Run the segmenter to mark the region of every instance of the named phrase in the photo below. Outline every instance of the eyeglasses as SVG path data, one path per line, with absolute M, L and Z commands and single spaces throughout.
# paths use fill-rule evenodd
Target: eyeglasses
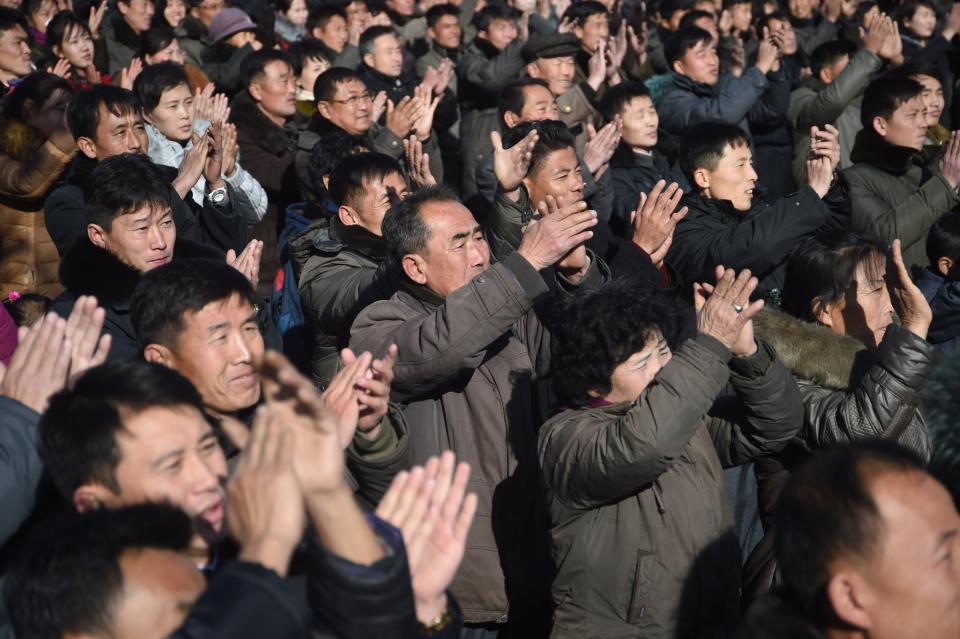
M 367 102 L 372 100 L 372 96 L 368 93 L 364 93 L 352 96 L 344 100 L 334 99 L 330 100 L 333 102 L 346 105 L 351 107 L 355 106 L 360 102 Z

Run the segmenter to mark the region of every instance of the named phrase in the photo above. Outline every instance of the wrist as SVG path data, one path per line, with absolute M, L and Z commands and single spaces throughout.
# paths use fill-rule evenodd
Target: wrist
M 212 180 L 207 179 L 207 191 L 209 192 L 217 189 L 226 188 L 226 183 L 222 177 L 218 177 Z
M 415 606 L 418 622 L 423 626 L 429 629 L 439 625 L 443 620 L 444 613 L 447 613 L 448 602 L 446 593 L 444 592 L 437 596 L 429 597 L 425 599 L 415 596 Z
M 550 264 L 546 264 L 537 259 L 526 251 L 522 245 L 516 252 L 527 261 L 534 269 L 538 271 L 542 270 Z
M 731 352 L 735 356 L 740 358 L 744 358 L 749 357 L 757 353 L 758 349 L 757 345 L 755 340 L 751 340 L 749 347 L 743 350 L 738 349 L 735 345 Z
M 604 79 L 603 77 L 597 78 L 592 76 L 587 78 L 587 83 L 595 92 L 599 90 L 599 88 L 602 84 Z
M 282 536 L 271 536 L 268 531 L 260 536 L 243 544 L 239 555 L 240 559 L 260 564 L 274 571 L 282 577 L 286 575 L 293 550 L 297 542 L 296 540 L 283 539 Z
M 369 441 L 375 440 L 379 436 L 383 423 L 383 416 L 380 416 L 372 427 L 363 430 L 359 424 L 357 430 L 357 435 Z

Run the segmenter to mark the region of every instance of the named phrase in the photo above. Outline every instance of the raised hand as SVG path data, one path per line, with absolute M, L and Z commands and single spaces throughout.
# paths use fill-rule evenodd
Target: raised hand
M 73 381 L 87 370 L 105 362 L 110 349 L 112 338 L 110 334 L 101 334 L 105 318 L 105 310 L 97 305 L 97 299 L 92 296 L 82 296 L 77 299 L 65 326 L 64 334 L 65 340 L 71 345 L 68 379 Z
M 842 11 L 842 0 L 824 0 L 821 6 L 821 12 L 825 18 L 831 22 L 836 22 L 840 16 Z
M 378 122 L 385 111 L 387 106 L 387 95 L 385 91 L 380 91 L 374 97 L 372 101 L 370 118 L 372 122 Z
M 215 88 L 214 83 L 210 82 L 202 89 L 197 89 L 194 91 L 192 107 L 193 107 L 193 118 L 212 121 L 212 101 Z
M 398 350 L 396 345 L 392 343 L 383 359 L 372 360 L 371 364 L 356 380 L 357 399 L 360 409 L 357 430 L 370 438 L 374 438 L 384 416 L 388 413 L 390 389 L 394 375 L 393 368 L 398 355 Z M 349 348 L 341 351 L 341 358 L 344 365 L 349 366 L 357 361 L 357 356 Z
M 762 73 L 766 74 L 773 70 L 775 65 L 778 61 L 780 51 L 773 39 L 768 37 L 760 40 L 758 46 L 755 65 Z
M 885 28 L 887 32 L 887 36 L 879 52 L 880 57 L 894 65 L 899 65 L 903 63 L 904 59 L 902 53 L 903 43 L 899 33 L 899 27 L 897 22 L 888 16 L 884 16 Z
M 232 249 L 228 250 L 226 256 L 226 263 L 234 268 L 244 275 L 255 289 L 259 283 L 259 274 L 263 245 L 263 241 L 252 239 L 239 255 Z
M 574 22 L 568 17 L 564 17 L 558 26 L 557 33 L 568 33 L 573 31 Z
M 942 176 L 954 190 L 960 186 L 960 131 L 953 131 L 945 145 L 945 150 L 944 155 L 939 164 L 939 169 Z
M 584 243 L 580 242 L 576 245 L 556 263 L 556 267 L 568 279 L 574 283 L 578 283 L 586 271 L 590 263 Z M 571 217 L 579 214 L 582 209 L 581 205 L 586 206 L 584 202 L 574 202 L 566 205 L 563 197 L 555 197 L 548 194 L 544 200 L 537 204 L 537 211 L 541 219 L 552 217 Z M 596 211 L 586 211 L 586 214 L 592 214 L 596 218 Z
M 358 397 L 361 387 L 358 380 L 365 375 L 372 362 L 371 353 L 365 352 L 358 357 L 353 357 L 351 363 L 345 365 L 343 369 L 338 372 L 321 396 L 322 403 L 338 421 L 339 425 L 338 435 L 341 449 L 345 449 L 350 444 L 358 426 L 361 407 Z
M 598 44 L 597 49 L 588 61 L 588 75 L 587 82 L 596 92 L 607 77 L 607 66 L 605 42 L 601 40 Z
M 447 607 L 446 590 L 453 579 L 463 557 L 468 533 L 477 507 L 476 494 L 465 495 L 470 469 L 464 462 L 455 467 L 455 455 L 448 450 L 439 457 L 431 457 L 424 466 L 399 473 L 377 507 L 376 515 L 400 529 L 406 545 L 418 620 L 427 625 Z
M 429 138 L 432 130 L 432 126 L 436 110 L 442 98 L 442 94 L 434 96 L 431 88 L 421 85 L 415 88 L 414 98 L 422 107 L 422 111 L 420 116 L 415 122 L 413 126 L 413 132 L 422 140 Z
M 593 236 L 591 228 L 597 224 L 597 216 L 595 211 L 587 210 L 586 202 L 580 201 L 565 207 L 554 200 L 553 205 L 555 210 L 533 218 L 526 226 L 517 252 L 523 257 L 537 270 L 541 270 L 557 263 L 571 252 Z
M 622 65 L 629 47 L 626 29 L 622 25 L 617 35 L 609 38 L 607 52 L 607 61 L 608 65 L 607 72 L 607 76 L 608 80 L 617 75 L 619 70 Z
M 862 45 L 867 51 L 879 56 L 881 50 L 888 35 L 889 31 L 886 27 L 884 19 L 885 15 L 877 11 L 869 20 L 866 28 L 860 27 L 860 36 Z
M 533 150 L 539 139 L 539 134 L 534 128 L 520 141 L 508 149 L 504 149 L 499 131 L 491 131 L 490 136 L 494 152 L 494 171 L 501 189 L 506 195 L 512 195 L 511 199 L 515 201 L 519 196 L 515 194 L 529 170 Z
M 719 265 L 716 269 L 716 284 L 698 283 L 694 285 L 694 295 L 698 332 L 710 335 L 732 350 L 735 355 L 744 356 L 752 354 L 757 349 L 753 339 L 752 317 L 763 307 L 764 303 L 761 299 L 750 304 L 750 297 L 759 282 L 746 268 L 738 275 L 731 269 L 726 269 Z
M 593 125 L 588 125 L 590 138 L 585 147 L 582 159 L 596 180 L 602 175 L 620 142 L 622 134 L 622 122 L 618 114 L 598 132 L 594 130 Z
M 887 283 L 893 304 L 902 322 L 902 326 L 922 339 L 926 339 L 929 327 L 933 318 L 931 307 L 921 291 L 912 281 L 902 256 L 901 241 L 897 239 L 892 242 L 891 253 L 891 261 L 894 269 L 887 268 Z
M 223 145 L 222 122 L 214 122 L 208 127 L 205 137 L 209 138 L 208 150 L 204 165 L 203 174 L 206 181 L 213 188 L 217 188 L 222 183 L 223 165 Z
M 637 58 L 640 65 L 645 64 L 647 57 L 647 32 L 645 24 L 641 26 L 639 35 L 631 24 L 626 26 L 630 46 Z
M 953 3 L 950 12 L 947 14 L 941 34 L 949 43 L 957 33 L 960 32 L 960 5 Z
M 404 152 L 407 163 L 408 173 L 409 178 L 413 186 L 418 189 L 436 185 L 436 181 L 430 169 L 429 162 L 429 155 L 423 152 L 423 144 L 415 134 L 403 140 Z
M 222 174 L 227 177 L 233 177 L 236 171 L 238 154 L 237 131 L 236 126 L 231 123 L 224 123 L 222 130 L 223 159 Z
M 102 0 L 98 5 L 91 5 L 88 21 L 88 25 L 90 32 L 96 39 L 107 8 L 107 0 Z
M 118 83 L 120 87 L 128 90 L 132 90 L 135 81 L 143 69 L 143 64 L 140 58 L 134 57 L 129 66 L 121 70 L 119 81 Z
M 828 159 L 834 171 L 838 168 L 840 160 L 840 153 L 839 132 L 832 124 L 826 124 L 823 130 L 813 125 L 810 132 L 810 154 L 814 157 L 820 157 Z
M 404 138 L 410 133 L 414 126 L 423 114 L 424 106 L 421 101 L 416 100 L 409 96 L 406 96 L 395 106 L 391 100 L 387 99 L 386 104 L 387 106 L 386 127 L 394 133 L 398 138 Z
M 50 313 L 28 329 L 21 328 L 19 332 L 19 343 L 6 370 L 0 363 L 0 395 L 12 398 L 41 414 L 45 411 L 50 397 L 66 385 L 73 345 L 65 336 L 66 322 L 54 313 Z
M 64 58 L 60 58 L 53 67 L 47 67 L 47 72 L 65 79 L 69 76 L 71 68 L 70 62 Z
M 633 242 L 645 252 L 659 269 L 671 244 L 674 230 L 677 223 L 684 218 L 688 211 L 687 207 L 677 208 L 684 193 L 675 182 L 667 186 L 665 180 L 659 180 L 648 194 L 641 194 L 637 209 L 631 215 L 633 230 Z
M 733 28 L 733 19 L 731 11 L 728 9 L 723 9 L 718 22 L 718 30 L 721 35 L 725 36 L 730 34 Z
M 178 170 L 178 174 L 172 183 L 180 198 L 185 198 L 198 181 L 204 170 L 209 150 L 210 139 L 208 135 L 200 135 L 193 132 L 191 148 L 186 150 Z

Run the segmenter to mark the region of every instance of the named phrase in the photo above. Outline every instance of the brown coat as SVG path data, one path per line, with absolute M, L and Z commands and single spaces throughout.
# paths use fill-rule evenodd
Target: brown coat
M 42 213 L 44 199 L 53 184 L 76 153 L 76 144 L 66 129 L 57 130 L 46 142 L 40 139 L 38 133 L 20 121 L 8 120 L 0 123 L 0 294 L 5 298 L 10 290 L 38 293 L 54 298 L 62 289 L 58 275 L 59 255 L 46 229 Z

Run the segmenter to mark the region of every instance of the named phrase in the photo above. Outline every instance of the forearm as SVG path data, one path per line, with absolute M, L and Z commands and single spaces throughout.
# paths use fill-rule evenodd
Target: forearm
M 326 550 L 332 554 L 356 564 L 368 566 L 384 557 L 384 549 L 371 528 L 345 483 L 341 487 L 330 493 L 307 496 L 307 511 L 317 536 Z

